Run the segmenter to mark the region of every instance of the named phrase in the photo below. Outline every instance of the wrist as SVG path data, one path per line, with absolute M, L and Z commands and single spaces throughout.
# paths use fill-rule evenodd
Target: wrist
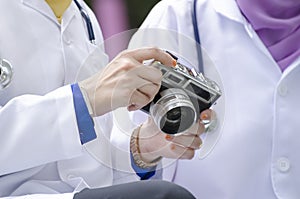
M 142 125 L 140 126 L 134 130 L 131 136 L 130 145 L 130 150 L 132 154 L 134 162 L 138 167 L 145 169 L 157 166 L 160 161 L 163 158 L 160 156 L 158 156 L 150 152 L 141 150 L 141 142 L 142 140 L 140 136 L 139 137 Z
M 89 113 L 92 118 L 94 116 L 94 112 L 91 104 L 90 98 L 85 88 L 79 83 L 78 83 L 80 91 L 81 91 L 83 98 L 87 107 Z
M 157 127 L 152 119 L 148 118 L 148 120 L 142 124 L 140 128 L 139 139 L 139 146 L 142 158 L 146 161 L 150 162 L 160 157 L 161 157 L 162 151 L 161 152 L 162 147 L 160 146 L 165 146 L 165 142 L 163 138 L 162 140 L 161 133 Z

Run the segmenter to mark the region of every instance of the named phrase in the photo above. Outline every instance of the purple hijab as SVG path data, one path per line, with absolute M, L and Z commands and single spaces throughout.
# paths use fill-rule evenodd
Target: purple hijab
M 300 0 L 236 0 L 241 11 L 247 19 L 251 24 L 275 60 L 283 71 L 294 61 L 299 57 L 300 53 Z

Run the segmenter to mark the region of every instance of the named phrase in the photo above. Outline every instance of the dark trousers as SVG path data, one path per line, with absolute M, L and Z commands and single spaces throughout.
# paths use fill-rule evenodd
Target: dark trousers
M 149 181 L 141 181 L 135 182 L 116 185 L 95 189 L 85 189 L 80 192 L 75 194 L 74 199 L 196 199 L 192 194 L 182 187 L 173 183 L 159 180 L 151 180 Z

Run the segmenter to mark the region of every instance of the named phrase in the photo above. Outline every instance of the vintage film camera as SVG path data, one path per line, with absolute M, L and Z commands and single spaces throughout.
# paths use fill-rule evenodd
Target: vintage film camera
M 168 67 L 155 60 L 152 60 L 144 65 L 151 65 L 161 70 L 163 77 L 160 89 L 153 101 L 141 109 L 145 112 L 151 115 L 155 122 L 162 132 L 169 134 L 179 134 L 191 127 L 198 119 L 201 112 L 202 111 L 211 107 L 221 95 L 221 91 L 216 83 L 206 77 L 201 73 L 197 73 L 194 69 L 190 69 L 179 63 L 174 67 Z

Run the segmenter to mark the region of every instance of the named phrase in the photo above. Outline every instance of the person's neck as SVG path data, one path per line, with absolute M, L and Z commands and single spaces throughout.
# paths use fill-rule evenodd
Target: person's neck
M 69 6 L 71 4 L 72 0 L 45 0 L 51 8 L 53 11 L 59 23 L 61 23 L 62 17 L 65 11 Z

